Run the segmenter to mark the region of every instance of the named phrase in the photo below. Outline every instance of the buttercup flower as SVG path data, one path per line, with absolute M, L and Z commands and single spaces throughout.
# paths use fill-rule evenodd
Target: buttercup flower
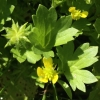
M 76 10 L 76 8 L 74 7 L 70 7 L 69 10 L 69 12 L 71 12 L 72 19 L 77 20 L 81 18 L 86 18 L 88 16 L 88 12 L 86 11 Z
M 42 68 L 40 67 L 37 68 L 37 74 L 39 78 L 39 81 L 45 83 L 49 82 L 47 81 L 52 81 L 53 85 L 54 84 L 57 82 L 58 78 L 58 73 L 56 71 L 55 69 L 54 71 L 53 62 L 52 58 L 43 58 L 43 62 L 44 66 Z

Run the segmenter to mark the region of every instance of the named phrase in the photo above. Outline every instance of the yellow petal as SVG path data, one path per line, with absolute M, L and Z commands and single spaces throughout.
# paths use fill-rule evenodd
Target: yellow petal
M 47 58 L 43 58 L 43 63 L 45 67 L 53 67 L 53 61 L 51 57 Z
M 86 18 L 88 16 L 88 12 L 87 11 L 83 11 L 81 14 L 82 19 L 83 18 Z
M 55 84 L 57 82 L 58 78 L 58 74 L 54 75 L 54 76 L 52 80 L 52 83 Z
M 75 7 L 70 7 L 69 10 L 69 12 L 71 12 L 75 11 Z
M 42 74 L 44 74 L 42 69 L 43 68 L 39 67 L 37 69 L 37 75 L 40 77 L 45 76 Z
M 48 79 L 44 78 L 39 78 L 39 81 L 45 83 L 49 82 L 48 81 Z

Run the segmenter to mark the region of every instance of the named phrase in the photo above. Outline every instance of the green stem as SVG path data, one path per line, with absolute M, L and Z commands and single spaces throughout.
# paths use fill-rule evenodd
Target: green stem
M 54 100 L 58 100 L 56 89 L 54 83 L 53 85 L 54 92 L 55 96 L 54 94 Z
M 54 0 L 52 0 L 51 7 L 52 7 L 56 6 L 54 4 Z
M 44 91 L 43 95 L 42 100 L 46 100 L 46 95 L 47 89 L 49 84 L 48 83 Z

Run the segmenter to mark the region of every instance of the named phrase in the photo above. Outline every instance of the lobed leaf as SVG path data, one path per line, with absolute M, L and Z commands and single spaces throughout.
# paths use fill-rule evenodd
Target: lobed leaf
M 36 54 L 32 51 L 28 51 L 28 49 L 25 53 L 25 55 L 28 61 L 29 62 L 34 64 L 41 59 L 41 55 Z
M 15 58 L 21 63 L 25 61 L 26 60 L 26 56 L 17 49 L 13 48 L 12 47 L 11 51 L 13 54 L 13 58 Z
M 84 68 L 88 67 L 97 61 L 98 61 L 97 57 L 95 57 L 98 51 L 98 47 L 96 46 L 89 46 L 89 43 L 85 43 L 77 48 L 75 52 L 73 53 L 73 46 L 72 42 L 69 42 L 69 43 L 65 45 L 62 47 L 57 47 L 57 52 L 62 64 L 60 64 L 60 67 L 62 67 L 62 72 L 65 76 L 67 80 L 68 80 L 70 85 L 75 92 L 76 88 L 77 88 L 82 91 L 85 92 L 86 92 L 85 84 L 83 83 L 89 84 L 93 83 L 97 81 L 97 79 L 92 73 L 87 70 L 81 70 Z M 69 49 L 69 54 L 65 52 L 68 52 Z M 69 45 L 70 43 L 70 47 Z M 72 50 L 70 50 L 71 48 Z
M 58 33 L 56 37 L 55 46 L 59 46 L 60 45 L 65 44 L 70 41 L 74 40 L 73 36 L 75 36 L 78 31 L 77 29 L 73 28 L 69 28 L 61 32 L 58 32 Z
M 84 44 L 81 46 L 74 52 L 73 56 L 72 60 L 73 59 L 72 61 L 68 61 L 68 65 L 70 66 L 71 70 L 72 71 L 76 69 L 81 69 L 87 67 L 88 67 L 94 63 L 98 61 L 97 57 L 95 57 L 98 51 L 98 47 L 94 46 L 88 47 L 90 45 L 87 43 L 85 44 Z
M 39 6 L 36 12 L 36 13 L 37 14 L 32 16 L 35 27 L 33 27 L 32 32 L 31 36 L 30 34 L 30 39 L 33 44 L 36 44 L 34 45 L 41 49 L 45 49 L 48 45 L 48 47 L 49 48 L 48 44 L 49 46 L 49 43 L 52 44 L 54 44 L 54 40 L 51 41 L 52 38 L 55 37 L 56 33 L 54 33 L 52 32 L 54 28 L 55 23 L 57 19 L 57 15 L 55 9 L 53 7 L 48 10 L 45 6 L 39 5 Z
M 68 28 L 70 27 L 72 23 L 72 19 L 71 16 L 64 16 L 57 20 L 57 14 L 54 8 L 52 7 L 49 9 L 48 9 L 45 7 L 41 5 L 40 4 L 36 12 L 36 13 L 37 14 L 32 16 L 34 24 L 34 27 L 32 28 L 32 32 L 29 37 L 30 40 L 33 45 L 36 45 L 34 46 L 42 50 L 49 50 L 54 46 L 56 46 L 64 44 L 74 39 L 73 36 L 75 36 L 75 35 L 78 31 L 79 30 L 72 28 Z

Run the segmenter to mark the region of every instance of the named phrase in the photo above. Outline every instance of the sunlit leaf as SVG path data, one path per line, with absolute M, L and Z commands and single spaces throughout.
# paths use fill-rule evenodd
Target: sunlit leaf
M 37 14 L 32 16 L 34 24 L 35 27 L 32 28 L 32 32 L 29 37 L 30 40 L 33 45 L 36 45 L 34 46 L 42 50 L 50 50 L 54 45 L 56 46 L 64 44 L 68 42 L 69 41 L 73 40 L 73 36 L 77 33 L 78 30 L 73 28 L 69 29 L 67 29 L 71 26 L 72 20 L 71 16 L 64 16 L 60 18 L 57 21 L 57 14 L 54 8 L 52 7 L 49 9 L 48 9 L 45 7 L 41 5 L 40 4 L 36 12 L 36 13 Z M 59 43 L 60 42 L 62 43 Z
M 26 56 L 17 49 L 13 48 L 12 47 L 11 51 L 13 54 L 13 58 L 15 58 L 21 63 L 25 61 L 26 60 Z
M 34 64 L 41 59 L 41 55 L 38 55 L 36 54 L 32 51 L 26 51 L 25 55 L 28 61 L 29 62 Z
M 86 88 L 84 83 L 89 84 L 93 83 L 97 81 L 97 79 L 90 71 L 86 70 L 82 70 L 82 69 L 90 66 L 97 61 L 99 60 L 97 59 L 96 55 L 98 51 L 98 47 L 96 46 L 89 46 L 89 43 L 85 43 L 77 48 L 73 54 L 73 45 L 70 41 L 69 43 L 62 47 L 58 47 L 57 49 L 58 55 L 61 61 L 62 71 L 66 78 L 66 80 L 67 78 L 73 90 L 75 91 L 77 87 L 80 91 L 86 92 Z M 67 52 L 68 52 L 69 49 L 69 56 Z M 70 47 L 69 45 L 70 43 Z M 68 48 L 67 46 L 68 44 Z M 72 50 L 70 49 L 72 48 Z M 72 47 L 71 46 L 72 44 Z
M 58 33 L 56 39 L 55 46 L 59 46 L 60 45 L 65 44 L 70 41 L 74 40 L 73 36 L 75 36 L 78 31 L 78 30 L 74 28 L 71 28 L 67 29 L 63 31 Z

